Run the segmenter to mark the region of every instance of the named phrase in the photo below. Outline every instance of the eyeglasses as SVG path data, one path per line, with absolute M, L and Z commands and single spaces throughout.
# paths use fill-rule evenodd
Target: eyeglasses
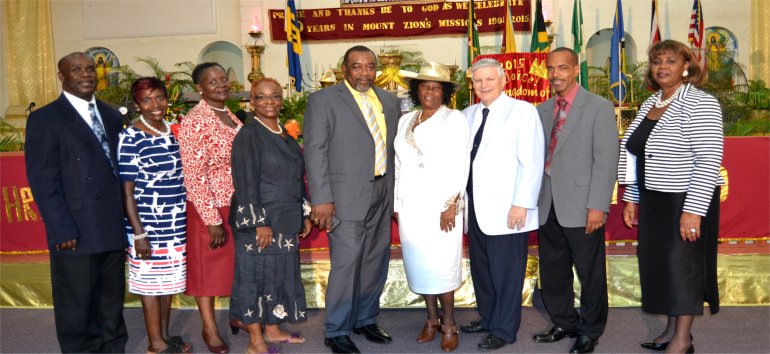
M 255 101 L 260 102 L 264 102 L 268 100 L 276 101 L 280 101 L 282 100 L 282 96 L 280 95 L 273 95 L 269 96 L 261 95 L 256 95 L 258 96 L 254 96 Z

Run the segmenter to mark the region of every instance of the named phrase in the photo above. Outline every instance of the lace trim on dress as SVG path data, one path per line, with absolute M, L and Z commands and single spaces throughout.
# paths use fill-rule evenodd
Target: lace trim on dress
M 448 210 L 451 205 L 456 205 L 456 210 L 455 214 L 458 215 L 463 212 L 465 205 L 465 201 L 462 192 L 459 192 L 459 193 L 451 197 L 446 201 L 445 200 L 444 206 L 442 211 L 444 211 Z
M 416 126 L 417 126 L 422 114 L 422 110 L 419 110 L 409 123 L 405 135 L 405 139 L 408 145 L 415 149 L 417 151 L 418 155 L 422 156 L 422 153 L 419 147 L 418 147 L 414 138 L 414 134 L 413 132 Z

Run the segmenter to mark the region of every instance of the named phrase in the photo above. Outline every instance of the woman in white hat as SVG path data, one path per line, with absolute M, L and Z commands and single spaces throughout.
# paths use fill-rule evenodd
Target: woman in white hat
M 430 62 L 422 66 L 417 77 L 409 79 L 409 96 L 419 109 L 406 114 L 400 118 L 394 145 L 396 153 L 395 202 L 405 269 L 409 286 L 412 291 L 423 296 L 427 306 L 428 318 L 416 341 L 421 343 L 432 341 L 440 327 L 442 333 L 441 348 L 445 351 L 453 351 L 458 346 L 458 332 L 453 313 L 454 305 L 454 292 L 461 284 L 462 224 L 463 196 L 468 177 L 469 159 L 469 134 L 465 118 L 460 111 L 446 107 L 458 85 L 451 81 L 449 69 L 441 64 Z M 438 302 L 443 312 L 439 313 Z

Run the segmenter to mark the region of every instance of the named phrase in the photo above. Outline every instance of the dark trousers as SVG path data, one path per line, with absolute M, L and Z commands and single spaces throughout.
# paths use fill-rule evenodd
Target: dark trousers
M 570 228 L 560 226 L 552 204 L 548 217 L 544 225 L 540 227 L 538 234 L 539 252 L 540 282 L 542 299 L 554 325 L 596 339 L 602 335 L 607 321 L 608 305 L 606 274 L 605 228 L 602 227 L 590 234 L 585 234 L 585 227 Z M 574 307 L 573 274 L 573 263 L 581 284 L 580 305 L 579 314 Z
M 374 181 L 374 191 L 369 208 L 364 220 L 356 221 L 340 220 L 329 235 L 330 261 L 331 265 L 326 294 L 325 304 L 326 308 L 325 337 L 330 338 L 342 335 L 348 335 L 352 329 L 375 323 L 379 310 L 379 301 L 387 276 L 390 251 L 391 218 L 389 213 L 390 207 L 388 201 L 386 179 L 381 178 Z
M 470 266 L 476 300 L 477 309 L 481 317 L 480 324 L 493 334 L 511 343 L 515 342 L 521 320 L 522 292 L 526 270 L 528 247 L 528 232 L 489 236 L 482 232 L 477 222 L 472 196 L 467 204 L 469 207 L 468 222 L 469 250 Z
M 61 256 L 51 255 L 51 269 L 52 293 L 57 336 L 62 352 L 101 353 L 124 353 L 128 335 L 123 316 L 123 308 L 125 289 L 125 254 L 123 250 L 90 254 Z

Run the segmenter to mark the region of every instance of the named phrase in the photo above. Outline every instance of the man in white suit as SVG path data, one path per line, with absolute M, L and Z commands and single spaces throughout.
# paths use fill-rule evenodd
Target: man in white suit
M 511 98 L 504 94 L 505 74 L 500 63 L 493 59 L 480 59 L 471 68 L 474 93 L 482 101 L 463 110 L 468 120 L 472 145 L 470 174 L 467 186 L 467 209 L 470 261 L 478 312 L 482 318 L 460 327 L 466 333 L 489 332 L 478 345 L 479 350 L 495 350 L 514 342 L 520 325 L 522 292 L 527 260 L 528 233 L 538 228 L 537 204 L 543 170 L 544 152 L 544 140 L 542 127 L 537 111 L 532 104 Z

